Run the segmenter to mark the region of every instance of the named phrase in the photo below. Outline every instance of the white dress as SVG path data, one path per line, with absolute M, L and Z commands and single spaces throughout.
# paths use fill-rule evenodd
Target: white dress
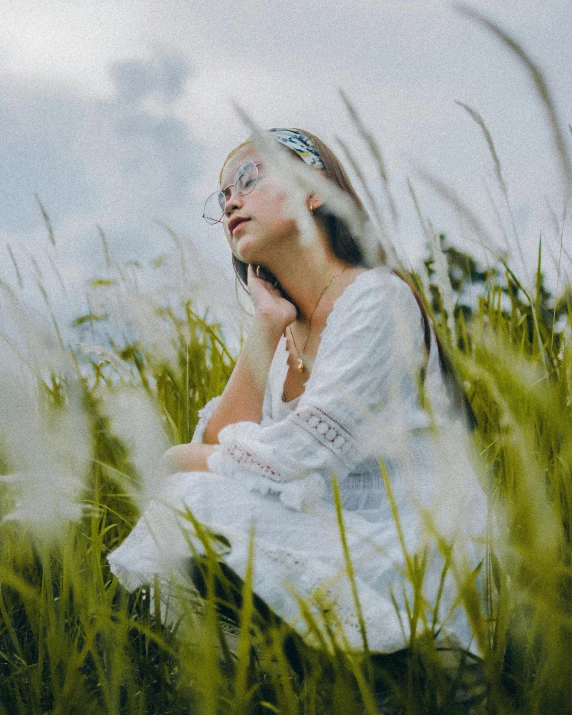
M 413 590 L 404 552 L 427 557 L 418 632 L 432 628 L 434 606 L 439 599 L 438 624 L 464 647 L 475 649 L 462 607 L 455 607 L 458 591 L 451 573 L 446 576 L 442 596 L 438 599 L 443 563 L 434 532 L 454 542 L 466 570 L 475 567 L 484 556 L 486 501 L 467 455 L 467 436 L 460 420 L 454 418 L 441 375 L 435 337 L 427 357 L 420 310 L 407 284 L 384 267 L 362 272 L 336 301 L 327 321 L 305 393 L 289 404 L 282 399 L 288 359 L 284 337 L 279 343 L 270 368 L 261 423 L 243 422 L 227 426 L 219 434 L 220 443 L 208 460 L 210 472 L 172 474 L 125 541 L 108 557 L 112 571 L 129 590 L 159 580 L 186 584 L 191 551 L 203 549 L 184 513 L 187 508 L 215 536 L 221 558 L 242 578 L 246 572 L 251 534 L 254 541 L 253 590 L 312 645 L 317 642 L 300 612 L 297 598 L 303 598 L 325 632 L 324 618 L 331 623 L 331 606 L 339 623 L 335 631 L 342 647 L 363 648 L 363 640 L 341 541 L 332 485 L 335 474 L 340 490 L 343 520 L 370 650 L 389 652 L 405 647 L 410 636 L 408 610 L 413 611 Z M 219 397 L 204 407 L 192 441 L 199 442 Z M 388 484 L 399 517 L 399 532 L 388 491 Z M 422 371 L 426 406 L 421 407 L 420 386 Z

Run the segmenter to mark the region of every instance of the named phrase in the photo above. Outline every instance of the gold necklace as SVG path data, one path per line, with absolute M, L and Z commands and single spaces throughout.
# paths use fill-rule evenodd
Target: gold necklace
M 296 367 L 299 372 L 303 372 L 305 366 L 302 355 L 304 355 L 311 331 L 311 322 L 314 314 L 323 296 L 334 280 L 347 270 L 350 266 L 347 266 L 332 277 L 321 293 L 316 304 L 311 313 L 308 322 L 308 331 L 301 355 L 298 350 L 291 326 L 289 326 L 291 337 L 298 357 L 298 361 Z

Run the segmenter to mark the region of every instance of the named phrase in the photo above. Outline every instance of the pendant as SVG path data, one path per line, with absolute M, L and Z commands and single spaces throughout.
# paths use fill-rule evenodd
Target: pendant
M 303 372 L 304 368 L 304 364 L 302 359 L 299 359 L 298 361 L 297 368 L 299 372 Z

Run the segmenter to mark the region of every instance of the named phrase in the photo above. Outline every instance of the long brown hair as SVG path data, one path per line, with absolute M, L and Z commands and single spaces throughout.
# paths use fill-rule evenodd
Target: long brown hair
M 392 271 L 408 285 L 419 307 L 423 321 L 424 343 L 427 361 L 429 357 L 433 333 L 437 347 L 439 362 L 449 400 L 465 418 L 465 425 L 473 431 L 478 425 L 476 416 L 469 399 L 456 371 L 453 360 L 440 335 L 431 316 L 425 300 L 415 284 L 411 275 L 400 269 Z M 423 367 L 421 373 L 421 382 L 423 385 L 427 366 L 427 362 Z

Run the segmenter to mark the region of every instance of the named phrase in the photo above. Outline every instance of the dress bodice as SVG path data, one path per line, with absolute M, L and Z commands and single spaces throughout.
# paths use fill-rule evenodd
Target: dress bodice
M 209 465 L 215 471 L 239 476 L 255 489 L 275 491 L 285 503 L 296 508 L 315 499 L 318 492 L 327 500 L 332 500 L 332 476 L 334 472 L 339 482 L 343 505 L 348 509 L 378 509 L 388 506 L 379 461 L 395 484 L 405 461 L 409 471 L 429 467 L 432 449 L 424 454 L 428 444 L 426 432 L 432 425 L 447 422 L 451 411 L 444 386 L 434 338 L 427 356 L 424 342 L 422 315 L 409 287 L 393 273 L 384 267 L 362 272 L 335 302 L 324 328 L 312 371 L 304 392 L 294 401 L 285 404 L 283 397 L 288 355 L 284 336 L 278 343 L 269 372 L 260 424 L 244 422 L 227 426 L 219 434 L 220 446 L 210 458 Z M 212 411 L 211 404 L 204 410 L 194 440 L 199 441 Z M 424 373 L 424 391 L 432 410 L 431 417 L 421 404 L 419 388 L 420 375 Z

